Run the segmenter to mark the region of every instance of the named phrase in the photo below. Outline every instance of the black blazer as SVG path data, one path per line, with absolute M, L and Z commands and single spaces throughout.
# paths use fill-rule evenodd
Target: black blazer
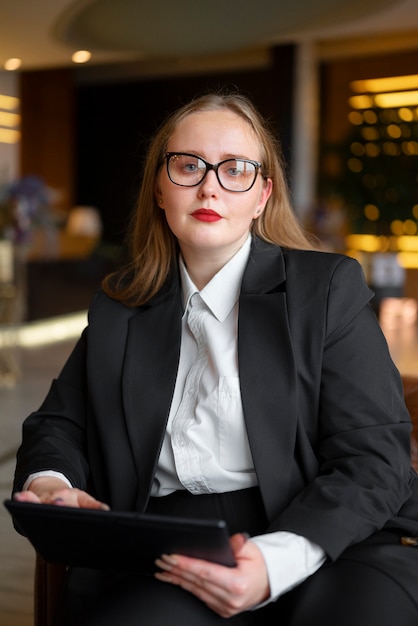
M 386 525 L 418 535 L 418 477 L 410 468 L 410 419 L 404 404 L 400 377 L 389 356 L 387 346 L 369 302 L 373 294 L 366 285 L 359 263 L 342 255 L 317 252 L 284 250 L 255 239 L 244 276 L 239 303 L 238 340 L 239 371 L 244 415 L 257 476 L 271 530 L 286 530 L 300 534 L 322 546 L 332 560 L 350 545 L 360 541 Z M 90 307 L 88 326 L 39 410 L 25 420 L 23 443 L 18 454 L 15 488 L 19 488 L 29 473 L 47 468 L 63 472 L 75 487 L 87 489 L 115 509 L 143 511 L 148 500 L 174 388 L 179 355 L 182 307 L 180 282 L 176 273 L 163 290 L 146 305 L 131 309 L 99 293 Z

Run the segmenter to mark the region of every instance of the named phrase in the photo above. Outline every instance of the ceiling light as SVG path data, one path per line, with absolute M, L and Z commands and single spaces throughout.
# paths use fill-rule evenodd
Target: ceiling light
M 14 71 L 20 68 L 22 64 L 22 59 L 18 58 L 10 58 L 5 61 L 4 65 L 4 69 L 8 71 Z
M 80 50 L 75 52 L 72 56 L 72 60 L 74 63 L 78 63 L 80 64 L 85 63 L 89 61 L 91 57 L 91 53 L 89 51 L 85 50 Z

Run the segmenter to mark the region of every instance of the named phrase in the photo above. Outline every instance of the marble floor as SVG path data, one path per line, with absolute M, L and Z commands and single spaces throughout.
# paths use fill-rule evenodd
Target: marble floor
M 24 417 L 39 405 L 48 390 L 51 380 L 59 371 L 75 342 L 81 328 L 84 324 L 83 320 L 75 319 L 70 339 L 63 340 L 60 325 L 52 330 L 59 337 L 55 343 L 28 347 L 27 335 L 21 334 L 24 346 L 11 349 L 4 342 L 0 346 L 0 494 L 2 502 L 10 496 L 16 451 L 20 440 L 21 426 Z M 34 552 L 27 540 L 16 533 L 12 526 L 10 516 L 1 503 L 0 510 L 0 626 L 33 626 L 33 590 Z M 418 374 L 418 334 L 416 324 L 386 328 L 385 332 L 392 355 L 401 372 L 409 374 Z M 1 364 L 7 361 L 13 371 L 20 372 L 15 384 L 2 375 Z M 51 328 L 43 329 L 44 334 L 51 335 Z M 71 321 L 65 320 L 67 329 Z
M 34 553 L 30 544 L 14 530 L 9 514 L 3 505 L 3 501 L 10 497 L 14 468 L 16 451 L 20 440 L 21 426 L 24 417 L 39 405 L 49 387 L 52 377 L 58 373 L 73 345 L 75 340 L 68 340 L 41 347 L 5 349 L 2 345 L 0 354 L 11 358 L 15 369 L 21 370 L 17 380 L 13 386 L 10 380 L 3 379 L 0 388 L 0 495 L 1 499 L 0 514 L 0 626 L 33 626 L 33 589 Z

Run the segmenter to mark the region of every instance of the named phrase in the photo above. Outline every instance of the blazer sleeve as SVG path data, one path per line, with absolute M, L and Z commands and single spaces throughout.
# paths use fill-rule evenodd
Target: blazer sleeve
M 311 399 L 310 416 L 300 416 L 301 420 L 305 419 L 304 428 L 316 430 L 317 438 L 312 446 L 317 459 L 318 472 L 286 508 L 273 525 L 277 529 L 281 528 L 297 533 L 322 546 L 333 560 L 347 547 L 364 539 L 383 526 L 395 515 L 410 494 L 410 419 L 404 403 L 400 376 L 393 363 L 385 340 L 375 316 L 368 302 L 370 294 L 359 265 L 348 257 L 341 257 L 341 261 L 337 263 L 325 288 L 323 277 L 317 280 L 318 306 L 324 306 L 323 319 L 314 305 L 310 310 L 310 320 L 318 329 L 311 328 L 311 334 L 323 332 L 322 353 L 316 353 L 318 377 L 314 385 L 318 390 L 306 399 Z M 319 302 L 323 290 L 323 303 Z
M 22 442 L 18 452 L 13 491 L 19 491 L 29 475 L 42 470 L 55 470 L 65 475 L 75 487 L 86 490 L 89 474 L 89 468 L 86 456 L 85 422 L 86 418 L 85 371 L 86 331 L 84 331 L 59 376 L 53 380 L 49 392 L 39 409 L 27 417 L 23 424 L 23 433 Z

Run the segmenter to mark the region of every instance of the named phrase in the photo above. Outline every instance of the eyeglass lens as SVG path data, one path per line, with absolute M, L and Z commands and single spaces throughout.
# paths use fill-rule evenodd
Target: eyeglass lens
M 230 191 L 245 191 L 250 189 L 254 183 L 258 170 L 258 163 L 242 159 L 231 159 L 225 160 L 216 165 L 207 164 L 203 159 L 194 155 L 180 154 L 168 155 L 167 161 L 168 173 L 172 182 L 181 186 L 196 186 L 202 181 L 206 174 L 210 169 L 214 169 L 221 186 Z

